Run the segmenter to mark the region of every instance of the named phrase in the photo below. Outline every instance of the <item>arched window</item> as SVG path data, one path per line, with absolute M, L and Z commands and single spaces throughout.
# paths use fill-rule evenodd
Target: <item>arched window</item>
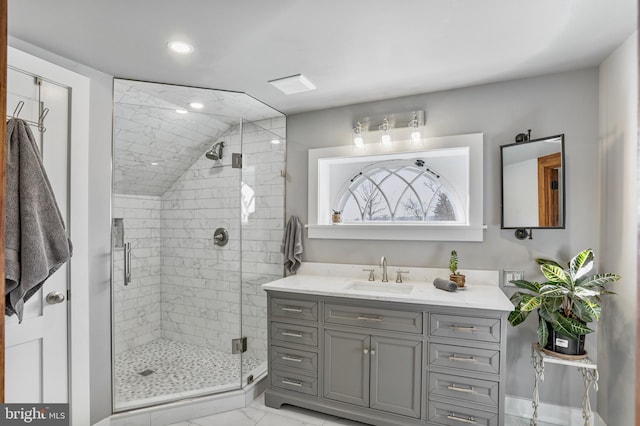
M 342 212 L 343 223 L 373 222 L 434 223 L 452 224 L 466 223 L 466 209 L 453 188 L 439 172 L 432 169 L 421 159 L 405 160 L 389 160 L 370 164 L 362 169 L 343 185 L 337 196 L 334 209 Z

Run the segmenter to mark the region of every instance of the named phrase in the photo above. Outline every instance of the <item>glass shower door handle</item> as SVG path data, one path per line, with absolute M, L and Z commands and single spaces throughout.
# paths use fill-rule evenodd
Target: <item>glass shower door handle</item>
M 131 243 L 126 243 L 124 246 L 124 284 L 125 286 L 131 283 Z

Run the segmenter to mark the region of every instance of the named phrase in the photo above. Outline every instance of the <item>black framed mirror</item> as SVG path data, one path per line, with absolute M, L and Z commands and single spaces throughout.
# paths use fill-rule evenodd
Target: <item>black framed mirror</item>
M 521 238 L 532 237 L 525 229 L 564 229 L 566 224 L 566 208 L 565 201 L 566 197 L 565 170 L 564 134 L 524 141 L 501 146 L 501 183 L 502 189 L 501 208 L 502 214 L 501 229 L 516 229 L 516 237 Z

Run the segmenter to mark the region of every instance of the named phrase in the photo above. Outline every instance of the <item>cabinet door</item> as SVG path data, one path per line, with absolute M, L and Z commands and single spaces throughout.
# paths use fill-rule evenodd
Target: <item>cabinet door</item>
M 371 339 L 368 334 L 363 334 L 330 330 L 325 330 L 324 335 L 324 397 L 335 400 L 365 407 L 369 407 L 369 376 L 370 360 L 369 351 Z
M 418 341 L 376 336 L 371 336 L 371 408 L 402 415 L 419 418 L 421 413 L 421 384 L 422 342 Z

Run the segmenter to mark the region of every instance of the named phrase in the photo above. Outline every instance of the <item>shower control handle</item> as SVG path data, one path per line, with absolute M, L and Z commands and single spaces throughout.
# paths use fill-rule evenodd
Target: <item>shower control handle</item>
M 214 233 L 213 238 L 214 245 L 219 246 L 224 246 L 228 243 L 229 239 L 229 235 L 227 230 L 224 228 L 217 228 Z

